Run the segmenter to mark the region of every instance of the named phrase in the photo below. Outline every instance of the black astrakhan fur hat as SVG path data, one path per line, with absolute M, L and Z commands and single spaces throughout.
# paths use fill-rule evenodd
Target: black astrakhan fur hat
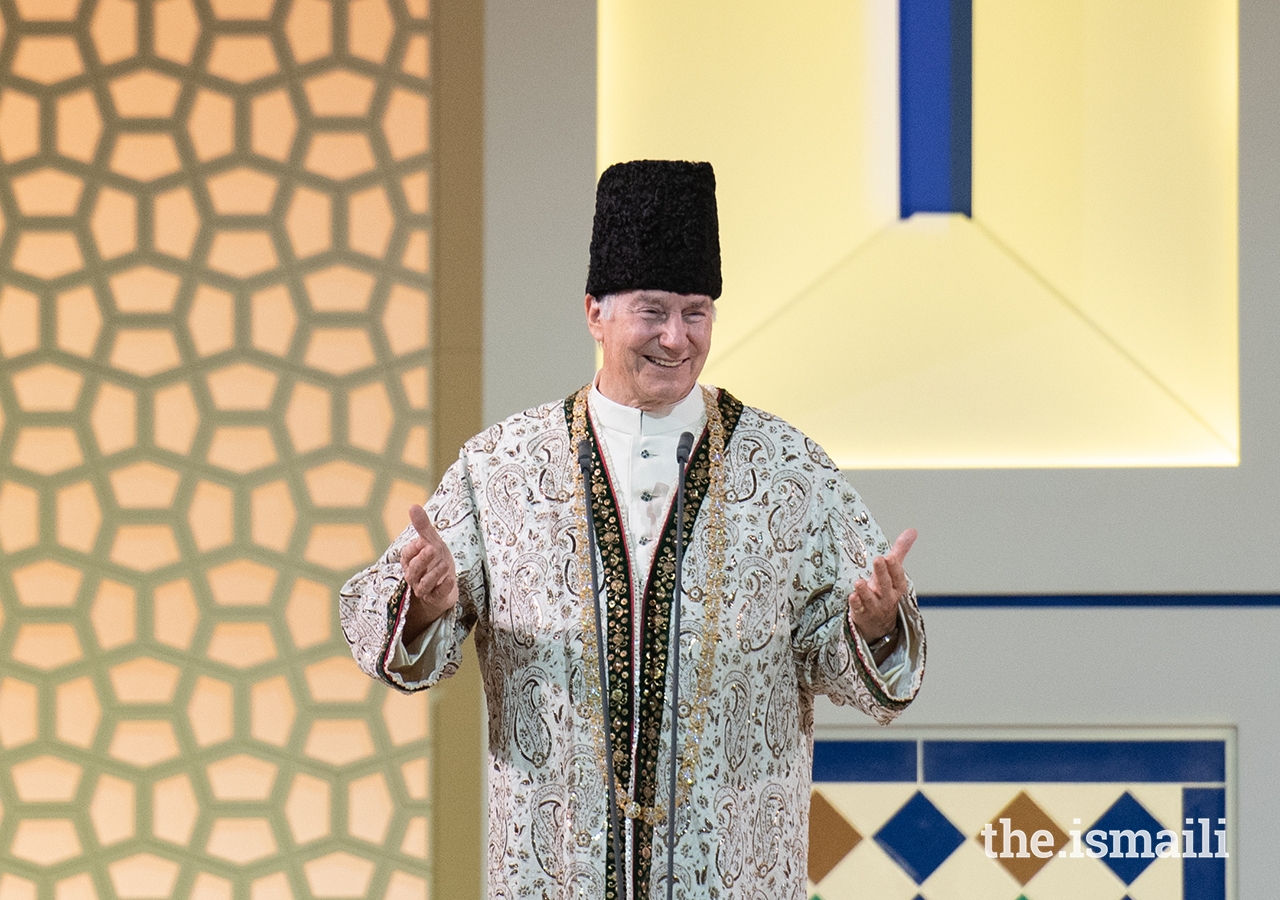
M 598 298 L 613 293 L 644 289 L 720 297 L 722 285 L 714 172 L 710 163 L 657 160 L 642 160 L 614 164 L 604 171 L 598 183 L 586 292 Z

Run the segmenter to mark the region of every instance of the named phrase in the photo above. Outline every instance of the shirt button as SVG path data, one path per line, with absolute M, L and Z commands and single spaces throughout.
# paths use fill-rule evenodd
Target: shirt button
M 647 449 L 642 450 L 640 454 L 642 458 L 647 459 L 652 455 Z
M 639 544 L 643 546 L 648 544 L 650 540 L 648 537 L 643 537 L 639 539 Z
M 645 491 L 640 494 L 642 500 L 646 502 L 653 500 L 653 495 L 649 491 Z

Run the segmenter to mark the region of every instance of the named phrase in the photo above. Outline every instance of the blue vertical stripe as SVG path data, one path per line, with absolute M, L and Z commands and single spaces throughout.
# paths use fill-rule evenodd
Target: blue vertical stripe
M 1218 821 L 1225 818 L 1225 790 L 1221 788 L 1183 788 L 1183 809 L 1184 821 L 1181 828 L 1192 832 L 1197 858 L 1183 858 L 1183 900 L 1226 900 L 1226 858 L 1217 856 L 1217 852 L 1227 852 L 1224 846 L 1220 848 L 1218 837 L 1213 832 L 1227 828 Z M 1204 823 L 1200 820 L 1207 820 L 1210 847 L 1204 846 Z M 1185 819 L 1193 820 L 1189 825 Z
M 953 212 L 971 215 L 972 123 L 972 0 L 899 0 L 900 153 L 900 214 L 904 219 L 916 212 Z

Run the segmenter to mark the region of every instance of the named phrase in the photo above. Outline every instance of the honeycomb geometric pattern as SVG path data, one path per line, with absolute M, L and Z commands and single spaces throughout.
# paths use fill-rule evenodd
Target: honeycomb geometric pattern
M 428 895 L 428 699 L 391 693 L 356 671 L 336 623 L 336 586 L 403 527 L 406 507 L 425 498 L 431 452 L 431 31 L 427 0 L 15 0 L 0 7 L 0 650 L 0 900 L 424 898 Z

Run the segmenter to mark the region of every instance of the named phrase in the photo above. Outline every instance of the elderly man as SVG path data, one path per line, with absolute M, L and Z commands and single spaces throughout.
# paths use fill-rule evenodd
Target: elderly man
M 901 564 L 916 534 L 908 530 L 891 547 L 860 500 L 822 449 L 788 424 L 697 381 L 708 353 L 721 281 L 714 176 L 708 163 L 640 161 L 612 166 L 600 177 L 585 306 L 588 329 L 604 351 L 597 379 L 572 396 L 513 416 L 467 442 L 427 506 L 410 509 L 411 524 L 378 562 L 351 578 L 341 593 L 343 625 L 363 670 L 405 691 L 425 690 L 457 670 L 466 633 L 474 630 L 490 716 L 488 895 L 494 898 L 660 898 L 667 893 L 669 841 L 674 840 L 674 893 L 685 898 L 800 900 L 805 896 L 814 696 L 821 693 L 888 723 L 916 696 L 924 669 L 924 633 L 913 591 Z M 673 817 L 665 781 L 671 758 L 671 627 L 678 541 L 687 549 L 681 565 L 677 797 Z M 676 522 L 677 446 L 682 431 L 697 437 L 684 476 L 684 519 Z M 598 547 L 604 647 L 596 637 L 592 550 Z M 611 739 L 613 767 L 606 766 L 605 739 Z M 617 797 L 610 816 L 610 770 Z

